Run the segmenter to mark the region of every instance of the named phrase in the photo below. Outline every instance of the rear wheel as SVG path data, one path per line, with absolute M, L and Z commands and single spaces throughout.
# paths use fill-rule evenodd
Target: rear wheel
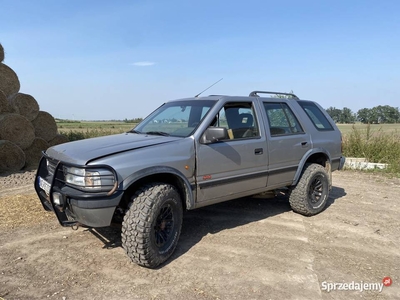
M 174 186 L 168 184 L 158 183 L 154 183 L 145 186 L 138 190 L 132 197 L 132 201 L 126 214 L 125 214 L 122 226 L 122 244 L 124 249 L 133 262 L 145 267 L 154 268 L 164 262 L 171 256 L 175 249 L 178 242 L 181 230 L 183 209 L 179 193 Z
M 290 205 L 294 211 L 303 215 L 308 216 L 317 214 L 325 208 L 329 194 L 329 177 L 324 167 L 318 164 L 310 164 L 305 166 L 300 179 L 295 187 L 291 190 L 289 198 Z

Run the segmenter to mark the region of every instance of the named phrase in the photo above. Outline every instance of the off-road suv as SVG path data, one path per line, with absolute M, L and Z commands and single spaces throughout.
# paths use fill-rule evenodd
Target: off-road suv
M 181 230 L 183 212 L 224 201 L 271 191 L 284 190 L 288 192 L 290 205 L 294 211 L 306 216 L 314 215 L 324 210 L 331 187 L 331 172 L 342 168 L 344 161 L 341 151 L 341 133 L 327 113 L 315 102 L 298 99 L 294 94 L 254 91 L 248 96 L 219 96 L 197 97 L 171 101 L 163 104 L 129 132 L 67 143 L 51 147 L 44 152 L 36 175 L 35 188 L 44 208 L 55 213 L 62 226 L 73 226 L 104 227 L 116 222 L 122 224 L 122 245 L 131 260 L 143 266 L 154 268 L 167 260 L 176 248 Z M 265 93 L 269 97 L 259 97 Z

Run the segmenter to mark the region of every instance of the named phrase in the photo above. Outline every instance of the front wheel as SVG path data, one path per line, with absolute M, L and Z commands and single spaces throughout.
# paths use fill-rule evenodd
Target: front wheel
M 183 209 L 179 193 L 174 186 L 162 183 L 154 183 L 142 187 L 133 195 L 131 203 L 122 223 L 122 245 L 127 254 L 133 262 L 145 267 L 154 268 L 164 262 L 171 256 L 175 249 L 178 242 L 181 230 Z
M 324 167 L 318 164 L 310 164 L 305 166 L 300 179 L 295 187 L 290 191 L 289 201 L 293 211 L 306 216 L 311 216 L 319 213 L 325 208 L 329 193 L 329 177 Z

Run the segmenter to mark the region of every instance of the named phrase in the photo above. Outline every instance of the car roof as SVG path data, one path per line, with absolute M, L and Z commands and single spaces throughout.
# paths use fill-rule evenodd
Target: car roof
M 249 95 L 245 96 L 241 96 L 219 95 L 213 95 L 205 96 L 201 97 L 197 96 L 185 98 L 172 100 L 167 102 L 185 101 L 208 100 L 218 101 L 223 99 L 230 100 L 238 101 L 246 99 L 248 100 L 252 99 L 253 100 L 256 98 L 262 100 L 276 101 L 280 101 L 295 100 L 295 101 L 300 100 L 295 94 L 291 93 L 280 92 L 264 91 L 252 91 Z M 266 95 L 272 95 L 269 97 L 263 97 L 259 94 Z M 279 97 L 278 95 L 281 95 L 285 97 Z

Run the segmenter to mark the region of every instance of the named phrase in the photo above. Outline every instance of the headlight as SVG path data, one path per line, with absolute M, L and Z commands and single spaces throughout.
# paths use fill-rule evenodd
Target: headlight
M 111 171 L 104 168 L 98 169 L 88 169 L 72 167 L 64 167 L 65 182 L 72 185 L 77 186 L 94 191 L 110 191 L 114 185 L 115 181 L 114 175 Z

